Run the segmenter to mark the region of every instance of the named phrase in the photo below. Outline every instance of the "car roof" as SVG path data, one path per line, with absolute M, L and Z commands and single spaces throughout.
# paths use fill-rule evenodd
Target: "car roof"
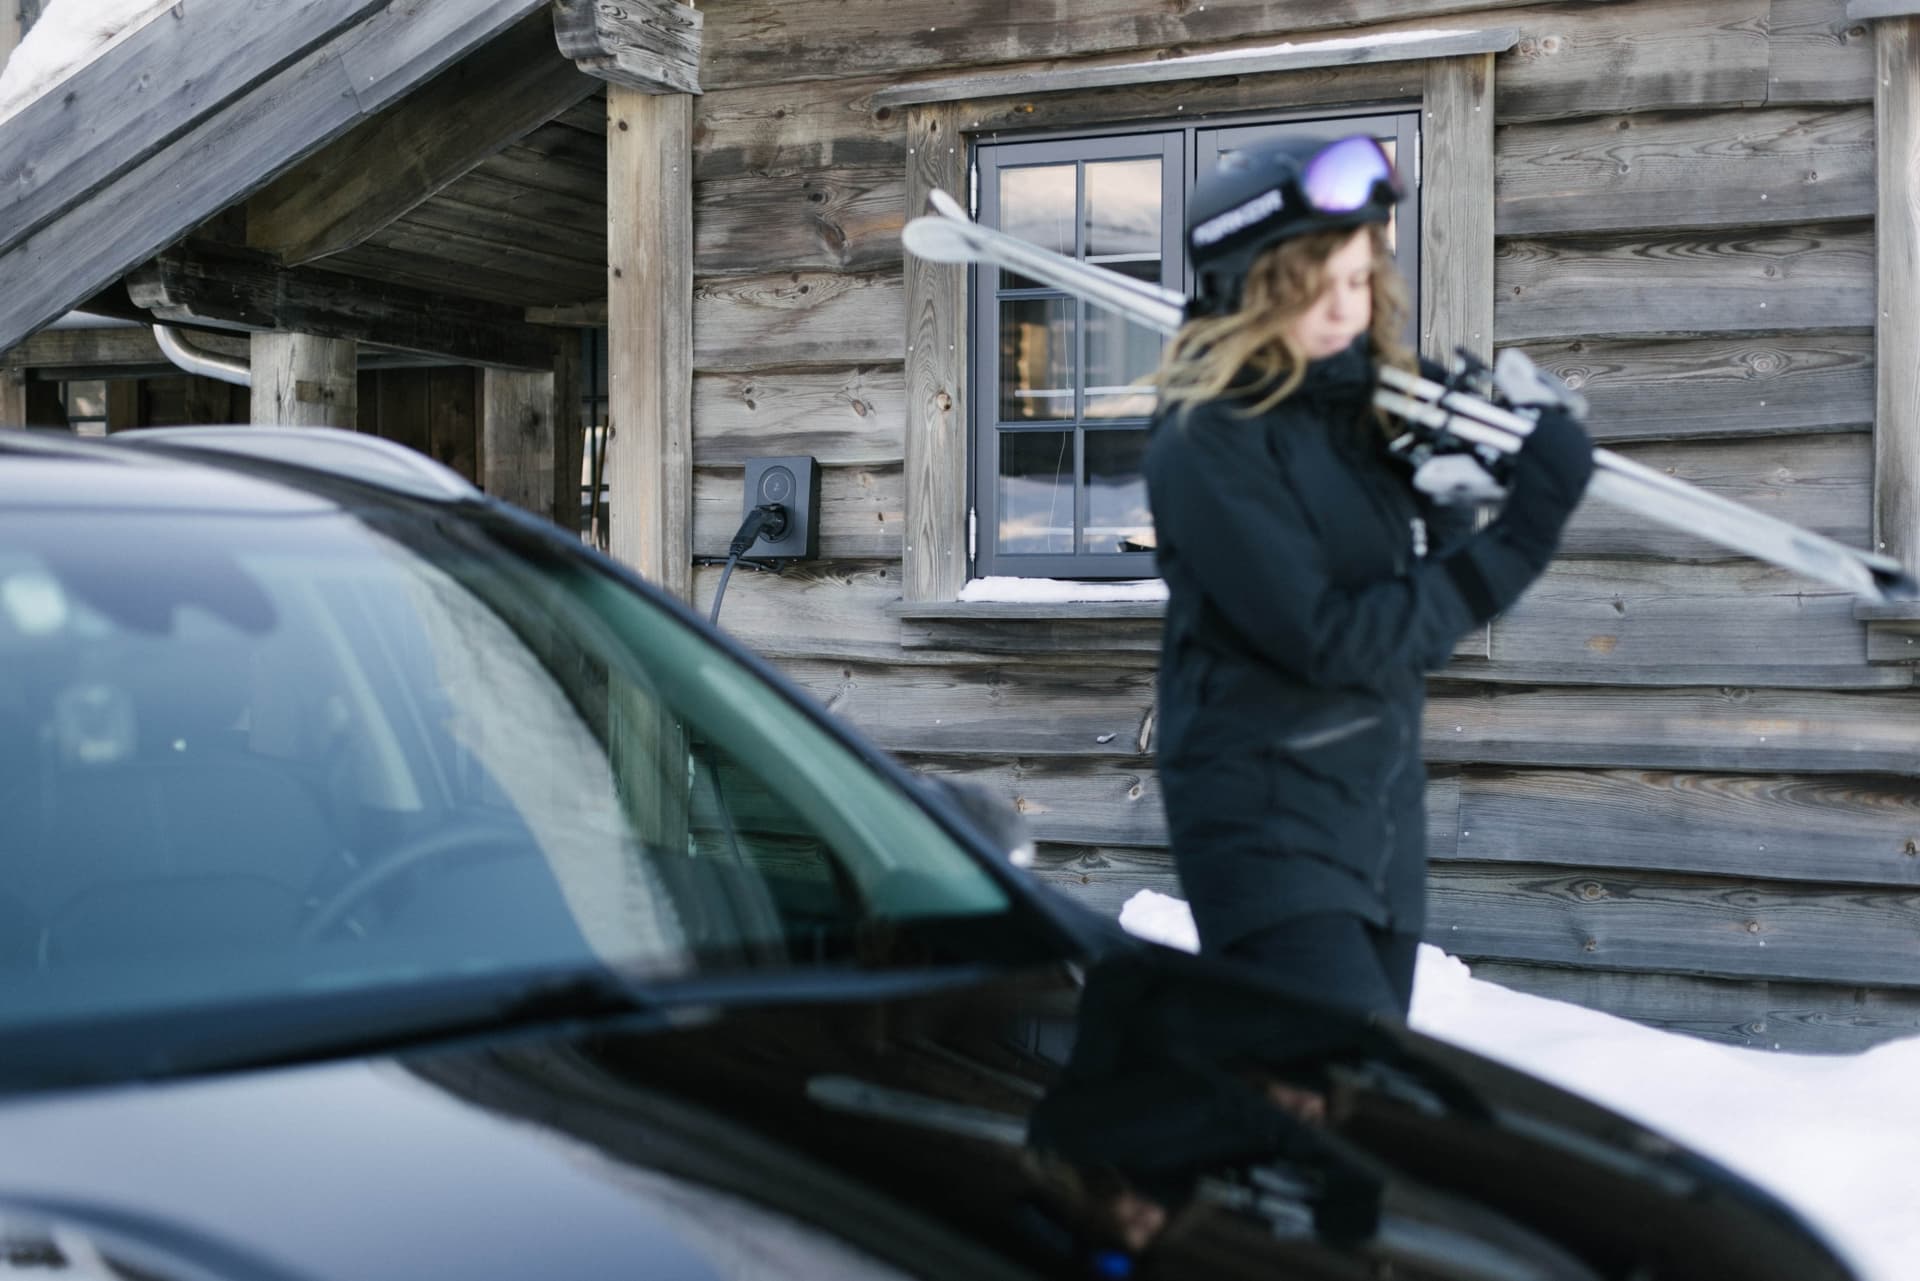
M 27 432 L 0 432 L 0 505 L 41 511 L 72 510 L 241 512 L 282 514 L 339 509 L 337 486 L 324 493 L 309 487 L 312 479 L 333 478 L 416 499 L 448 503 L 480 498 L 480 492 L 456 472 L 391 441 L 332 428 L 189 427 L 124 432 L 102 441 Z

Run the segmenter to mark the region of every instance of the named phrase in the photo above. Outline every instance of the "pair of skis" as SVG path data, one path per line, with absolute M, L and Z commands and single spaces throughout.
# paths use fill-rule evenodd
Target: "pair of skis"
M 1588 493 L 1594 498 L 1879 603 L 1920 598 L 1920 584 L 1894 559 L 1857 549 L 1714 494 L 1604 449 L 1596 449 Z M 939 263 L 991 263 L 1047 284 L 1171 336 L 1184 323 L 1185 301 L 1179 293 L 1041 248 L 971 220 L 953 198 L 937 190 L 931 196 L 932 213 L 907 223 L 902 242 L 916 256 Z M 1522 405 L 1499 404 L 1503 393 L 1530 382 L 1539 400 L 1578 398 L 1511 349 L 1492 370 L 1482 370 L 1477 390 L 1452 387 L 1394 369 L 1382 368 L 1374 404 L 1407 422 L 1422 456 L 1475 455 L 1495 463 L 1518 450 L 1534 423 Z

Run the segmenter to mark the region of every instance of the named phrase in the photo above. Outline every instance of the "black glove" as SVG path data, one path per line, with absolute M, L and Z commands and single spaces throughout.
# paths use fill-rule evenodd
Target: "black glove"
M 1562 408 L 1544 407 L 1536 425 L 1512 460 L 1510 494 L 1498 523 L 1504 524 L 1518 543 L 1539 547 L 1542 563 L 1550 557 L 1565 523 L 1583 495 L 1594 471 L 1593 443 L 1577 419 Z

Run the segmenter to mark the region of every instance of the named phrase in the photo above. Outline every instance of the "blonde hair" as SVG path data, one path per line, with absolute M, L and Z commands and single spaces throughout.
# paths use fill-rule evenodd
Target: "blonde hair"
M 1247 274 L 1237 310 L 1187 321 L 1168 345 L 1152 381 L 1158 388 L 1160 411 L 1182 414 L 1194 405 L 1220 397 L 1231 387 L 1251 400 L 1243 412 L 1249 417 L 1266 411 L 1296 392 L 1305 375 L 1306 357 L 1287 335 L 1293 321 L 1312 307 L 1327 285 L 1327 260 L 1352 239 L 1353 229 L 1335 229 L 1288 239 L 1260 254 Z M 1401 336 L 1410 308 L 1407 286 L 1397 269 L 1384 224 L 1366 225 L 1373 250 L 1370 337 L 1376 362 L 1413 371 L 1418 361 Z

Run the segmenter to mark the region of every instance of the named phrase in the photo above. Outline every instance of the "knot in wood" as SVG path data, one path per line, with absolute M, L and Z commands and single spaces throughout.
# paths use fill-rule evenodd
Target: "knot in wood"
M 935 401 L 937 407 L 941 413 L 950 412 L 953 406 L 952 398 L 947 391 L 943 390 L 937 394 Z

